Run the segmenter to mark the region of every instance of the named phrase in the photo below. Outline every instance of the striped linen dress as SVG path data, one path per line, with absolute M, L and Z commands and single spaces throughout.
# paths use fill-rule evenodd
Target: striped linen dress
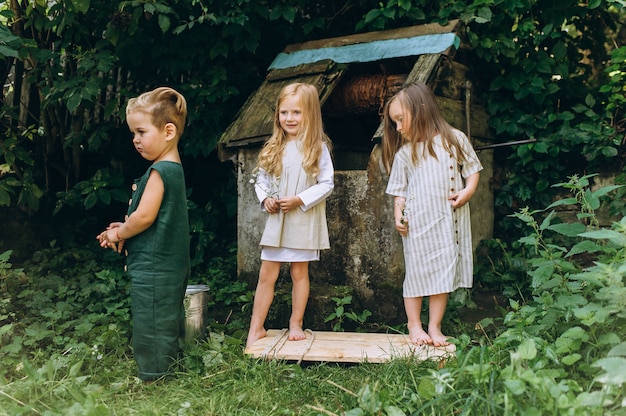
M 467 159 L 461 167 L 455 155 L 445 150 L 439 135 L 432 139 L 437 160 L 428 153 L 415 164 L 412 161 L 410 144 L 403 145 L 395 156 L 386 192 L 391 195 L 405 197 L 406 201 L 404 214 L 408 221 L 409 231 L 406 237 L 402 237 L 406 272 L 403 287 L 403 294 L 405 298 L 419 297 L 452 292 L 458 288 L 468 288 L 472 286 L 473 276 L 473 258 L 469 203 L 457 209 L 452 208 L 448 197 L 464 187 L 464 178 L 482 170 L 482 166 L 467 137 L 460 131 L 454 130 L 466 154 Z M 418 144 L 418 155 L 422 155 L 422 145 Z

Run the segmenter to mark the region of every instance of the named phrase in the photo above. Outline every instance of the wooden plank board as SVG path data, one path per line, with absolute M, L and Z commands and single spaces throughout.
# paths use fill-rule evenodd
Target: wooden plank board
M 267 336 L 258 340 L 251 346 L 245 349 L 245 353 L 255 358 L 286 360 L 328 362 L 349 362 L 356 363 L 361 362 L 380 363 L 387 362 L 395 358 L 403 358 L 412 357 L 418 361 L 443 359 L 453 356 L 455 351 L 455 345 L 450 345 L 446 347 L 418 346 L 410 343 L 407 335 L 397 334 L 310 331 L 306 331 L 307 339 L 298 341 L 288 341 L 288 330 L 271 329 L 267 331 Z

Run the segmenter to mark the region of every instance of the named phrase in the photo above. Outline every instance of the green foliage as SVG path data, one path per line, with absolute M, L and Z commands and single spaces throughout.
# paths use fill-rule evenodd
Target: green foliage
M 622 103 L 609 93 L 615 81 L 609 75 L 615 68 L 603 67 L 601 63 L 609 59 L 605 51 L 611 48 L 607 34 L 617 27 L 611 26 L 609 30 L 598 22 L 615 16 L 608 8 L 600 7 L 582 6 L 574 2 L 568 5 L 537 1 L 528 8 L 522 3 L 504 2 L 491 6 L 499 9 L 489 24 L 471 25 L 470 38 L 477 54 L 492 63 L 484 72 L 490 91 L 488 102 L 492 128 L 502 141 L 536 138 L 537 142 L 497 153 L 498 160 L 506 174 L 496 196 L 496 204 L 502 207 L 502 212 L 525 205 L 548 205 L 553 194 L 548 185 L 564 175 L 571 175 L 584 166 L 589 170 L 620 171 L 618 154 L 624 150 L 622 145 L 624 109 Z M 505 216 L 501 224 L 506 228 L 515 228 Z M 613 57 L 620 57 L 619 51 L 614 50 Z M 605 111 L 610 101 L 612 105 L 610 112 Z M 621 64 L 617 59 L 612 66 Z M 516 39 L 507 43 L 503 39 Z
M 523 298 L 529 293 L 529 288 L 525 278 L 526 274 L 526 260 L 528 257 L 527 251 L 523 245 L 518 242 L 513 242 L 509 244 L 498 238 L 482 241 L 476 251 L 476 256 L 477 260 L 474 266 L 474 274 L 476 282 L 477 290 L 492 291 L 503 294 L 509 298 Z
M 224 332 L 232 336 L 242 338 L 246 333 L 254 293 L 250 290 L 245 282 L 238 281 L 236 276 L 237 256 L 236 246 L 232 245 L 222 252 L 213 251 L 209 260 L 197 265 L 191 270 L 194 280 L 207 284 L 210 288 L 208 304 L 208 310 L 211 320 L 208 324 L 209 330 L 215 332 Z
M 626 215 L 626 188 L 622 185 L 626 185 L 626 172 L 616 176 L 615 183 L 623 186 L 614 192 L 610 201 L 609 208 L 609 213 L 613 216 L 617 216 L 617 217 Z
M 58 195 L 57 205 L 52 213 L 57 214 L 63 207 L 67 205 L 71 207 L 83 207 L 88 210 L 92 208 L 98 204 L 102 204 L 107 206 L 111 205 L 112 201 L 127 202 L 131 192 L 123 192 L 122 187 L 127 185 L 119 172 L 113 172 L 109 169 L 103 169 L 97 171 L 93 176 L 87 180 L 78 182 L 73 188 L 66 192 L 59 192 Z
M 605 412 L 618 414 L 623 405 L 617 398 L 621 393 L 622 379 L 606 366 L 610 361 L 619 369 L 625 363 L 623 354 L 612 360 L 624 342 L 622 328 L 625 316 L 621 307 L 626 295 L 624 284 L 624 260 L 626 252 L 626 218 L 615 224 L 613 230 L 586 229 L 578 223 L 553 224 L 555 216 L 550 214 L 539 223 L 533 216 L 539 212 L 522 211 L 515 216 L 531 227 L 532 232 L 520 241 L 537 254 L 529 262 L 533 300 L 525 304 L 512 303 L 513 310 L 505 319 L 508 329 L 498 337 L 496 345 L 517 345 L 510 353 L 510 362 L 501 375 L 507 379 L 505 386 L 513 395 L 532 404 L 531 410 L 536 413 L 544 409 L 559 411 L 573 406 L 576 414 L 601 414 Z M 553 231 L 566 236 L 575 235 L 580 236 L 566 245 L 550 244 L 544 234 Z M 574 260 L 572 253 L 593 255 L 594 265 L 580 268 Z M 583 178 L 566 183 L 579 196 L 586 193 Z M 593 204 L 586 201 L 581 218 L 590 219 L 593 215 Z M 584 380 L 593 380 L 594 387 L 584 385 Z
M 335 302 L 335 310 L 324 319 L 324 322 L 328 323 L 328 322 L 332 323 L 332 330 L 336 332 L 341 332 L 345 331 L 345 322 L 350 322 L 357 325 L 357 328 L 365 323 L 368 317 L 371 316 L 371 312 L 366 309 L 358 313 L 353 310 L 354 309 L 346 310 L 352 303 L 352 295 L 348 295 L 342 298 L 334 297 L 330 298 Z
M 54 247 L 34 254 L 32 261 L 25 268 L 12 271 L 2 279 L 2 308 L 0 315 L 0 327 L 2 331 L 2 349 L 0 353 L 4 365 L 0 378 L 11 377 L 20 367 L 19 363 L 29 350 L 51 353 L 55 351 L 81 356 L 94 351 L 110 356 L 109 364 L 118 357 L 127 353 L 127 339 L 130 329 L 130 307 L 127 293 L 128 283 L 120 271 L 102 270 L 88 250 L 77 250 L 63 252 Z M 2 257 L 3 270 L 7 270 L 6 253 Z M 44 354 L 38 358 L 51 356 Z
M 335 365 L 328 363 L 301 366 L 286 362 L 256 360 L 243 356 L 241 316 L 231 318 L 252 298 L 234 283 L 235 258 L 215 259 L 202 278 L 211 283 L 210 337 L 185 344 L 185 354 L 175 379 L 144 386 L 134 376 L 129 340 L 127 284 L 122 275 L 118 256 L 96 256 L 86 251 L 61 251 L 54 247 L 37 253 L 24 267 L 13 268 L 9 252 L 0 254 L 0 382 L 3 386 L 0 401 L 1 414 L 45 413 L 50 414 L 303 414 L 387 415 L 426 414 L 537 415 L 550 414 L 587 415 L 623 415 L 626 361 L 626 341 L 624 337 L 626 290 L 626 217 L 606 228 L 595 227 L 596 202 L 619 190 L 612 187 L 590 191 L 591 174 L 554 185 L 569 190 L 580 213 L 569 222 L 558 219 L 557 204 L 544 210 L 522 209 L 514 215 L 528 231 L 515 247 L 499 245 L 507 260 L 494 264 L 494 269 L 513 264 L 512 259 L 519 259 L 515 273 L 524 270 L 528 297 L 511 300 L 502 324 L 489 333 L 483 329 L 495 323 L 491 318 L 482 319 L 475 332 L 455 331 L 456 354 L 443 361 L 418 362 L 413 356 L 383 364 Z M 335 317 L 349 321 L 345 308 L 353 299 L 336 297 Z
M 599 227 L 599 223 L 596 214 L 597 210 L 600 208 L 601 202 L 600 198 L 608 194 L 613 191 L 623 188 L 623 185 L 615 185 L 602 187 L 594 191 L 590 189 L 590 183 L 589 179 L 597 175 L 593 174 L 580 177 L 576 175 L 569 178 L 570 180 L 566 183 L 559 183 L 552 186 L 557 187 L 562 187 L 569 190 L 573 193 L 573 197 L 559 200 L 551 204 L 548 209 L 564 205 L 578 204 L 581 212 L 577 214 L 577 218 L 593 227 Z M 579 235 L 580 230 L 571 230 L 568 234 L 565 230 L 559 231 L 563 234 L 571 236 Z M 570 228 L 576 225 L 578 229 L 581 226 L 576 224 L 568 224 Z
M 4 133 L 4 137 L 0 142 L 0 161 L 4 161 L 0 166 L 0 207 L 7 207 L 11 205 L 12 197 L 17 196 L 16 204 L 31 212 L 37 212 L 43 192 L 36 182 L 35 173 L 35 162 L 29 150 L 35 140 L 42 133 L 32 126 L 19 132 L 14 129 L 7 128 Z
M 115 205 L 127 192 L 127 185 L 143 168 L 143 162 L 132 150 L 125 135 L 124 108 L 127 98 L 159 85 L 170 85 L 184 93 L 189 104 L 188 125 L 181 144 L 190 188 L 196 189 L 191 203 L 220 212 L 220 220 L 198 233 L 200 252 L 209 240 L 234 237 L 223 225 L 233 223 L 235 191 L 229 167 L 215 158 L 215 144 L 246 98 L 262 82 L 268 64 L 286 44 L 359 32 L 460 19 L 466 23 L 466 35 L 474 56 L 467 62 L 476 78 L 476 91 L 488 91 L 478 99 L 485 102 L 498 143 L 535 138 L 533 143 L 496 149 L 497 175 L 494 182 L 499 236 L 508 245 L 521 231 L 521 225 L 508 215 L 525 205 L 546 206 L 553 200 L 554 190 L 548 185 L 579 171 L 620 171 L 624 132 L 623 87 L 626 54 L 616 39 L 624 21 L 624 1 L 608 0 L 553 2 L 549 0 L 515 1 L 476 0 L 472 2 L 391 0 L 374 4 L 366 0 L 313 3 L 302 0 L 268 4 L 264 1 L 143 1 L 65 0 L 0 6 L 0 12 L 7 25 L 0 28 L 0 55 L 7 58 L 0 120 L 6 132 L 0 152 L 0 206 L 17 206 L 32 213 L 89 217 Z M 623 198 L 617 193 L 611 210 L 624 214 Z M 23 84 L 28 84 L 31 99 L 22 100 Z M 216 180 L 207 184 L 205 177 L 216 174 Z
M 346 414 L 623 414 L 624 380 L 624 219 L 608 229 L 597 229 L 597 210 L 601 199 L 609 199 L 612 214 L 625 215 L 625 188 L 590 190 L 592 175 L 574 176 L 574 172 L 620 171 L 624 149 L 624 80 L 626 52 L 617 39 L 624 20 L 623 0 L 561 1 L 537 0 L 413 1 L 279 2 L 269 5 L 264 1 L 141 1 L 65 0 L 56 2 L 2 3 L 0 33 L 3 82 L 0 153 L 0 207 L 17 206 L 30 213 L 68 215 L 73 225 L 122 200 L 132 179 L 145 168 L 130 147 L 123 121 L 126 98 L 165 83 L 183 91 L 190 105 L 189 122 L 181 146 L 190 175 L 194 276 L 211 286 L 212 335 L 207 345 L 189 346 L 188 370 L 176 384 L 142 390 L 128 374 L 133 364 L 128 346 L 129 322 L 127 291 L 118 256 L 95 259 L 83 249 L 62 250 L 55 245 L 37 254 L 27 266 L 12 268 L 7 251 L 0 256 L 0 375 L 0 410 L 13 413 L 85 414 L 116 413 L 241 413 L 288 414 L 297 409 L 314 414 L 342 411 Z M 252 294 L 234 279 L 236 272 L 233 247 L 220 239 L 233 240 L 235 182 L 230 171 L 214 158 L 215 143 L 249 93 L 261 83 L 268 64 L 286 44 L 365 31 L 452 20 L 462 18 L 474 54 L 470 65 L 477 76 L 498 142 L 536 138 L 534 143 L 496 150 L 496 163 L 503 174 L 494 180 L 501 237 L 485 243 L 488 262 L 479 274 L 482 286 L 502 289 L 512 300 L 503 326 L 493 338 L 484 332 L 477 341 L 462 333 L 457 339 L 457 358 L 441 365 L 399 362 L 381 366 L 299 368 L 285 363 L 258 364 L 241 357 L 240 339 Z M 337 298 L 334 318 L 338 329 L 367 317 L 346 312 L 346 299 Z M 525 206 L 548 206 L 553 211 L 566 205 L 580 205 L 575 221 L 567 222 L 556 213 L 519 208 Z M 556 187 L 574 191 L 572 197 L 554 200 L 559 190 L 549 185 L 569 176 L 571 180 Z

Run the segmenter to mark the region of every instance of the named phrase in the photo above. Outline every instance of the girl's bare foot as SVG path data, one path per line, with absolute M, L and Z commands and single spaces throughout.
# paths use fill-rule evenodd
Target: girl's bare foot
M 251 347 L 257 340 L 265 337 L 266 335 L 266 330 L 262 327 L 261 330 L 254 330 L 250 329 L 247 337 L 246 348 Z
M 423 329 L 420 324 L 409 328 L 409 338 L 412 343 L 418 345 L 423 345 L 432 344 L 433 341 L 429 335 Z
M 448 337 L 443 334 L 440 329 L 440 328 L 433 326 L 434 327 L 429 326 L 429 329 L 428 333 L 430 337 L 432 340 L 432 344 L 436 347 L 442 347 L 450 345 L 451 344 L 447 341 Z
M 291 340 L 301 340 L 306 339 L 306 337 L 305 333 L 300 325 L 292 324 L 290 324 L 289 331 L 289 335 L 288 339 Z

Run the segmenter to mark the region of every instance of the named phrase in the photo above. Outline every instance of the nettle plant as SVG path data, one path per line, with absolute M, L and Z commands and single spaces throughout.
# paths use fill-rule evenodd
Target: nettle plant
M 586 414 L 594 408 L 598 414 L 618 412 L 626 406 L 623 400 L 626 377 L 626 342 L 623 331 L 626 320 L 626 289 L 623 284 L 626 273 L 626 216 L 609 229 L 600 229 L 595 211 L 600 207 L 600 198 L 620 186 L 611 186 L 592 191 L 589 187 L 589 180 L 594 174 L 581 177 L 572 176 L 569 182 L 553 185 L 569 189 L 573 196 L 551 204 L 547 210 L 563 205 L 577 204 L 580 208 L 576 222 L 561 223 L 553 209 L 540 222 L 535 218 L 544 212 L 524 209 L 513 215 L 532 229 L 531 233 L 519 240 L 535 255 L 528 262 L 532 299 L 525 304 L 511 301 L 512 310 L 503 321 L 508 328 L 494 341 L 494 345 L 502 347 L 510 352 L 510 362 L 500 375 L 506 387 L 505 399 L 510 396 L 530 414 L 549 409 L 570 414 Z

